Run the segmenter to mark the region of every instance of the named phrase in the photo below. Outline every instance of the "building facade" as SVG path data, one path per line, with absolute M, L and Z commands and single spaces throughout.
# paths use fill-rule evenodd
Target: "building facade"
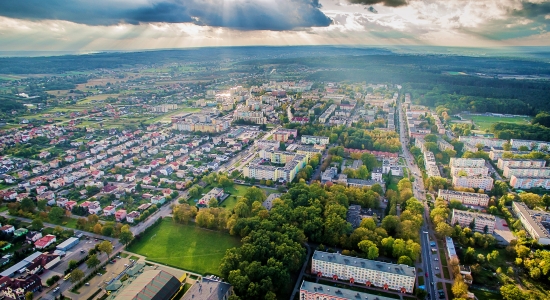
M 413 291 L 416 277 L 415 268 L 404 265 L 399 265 L 347 256 L 342 255 L 338 253 L 331 253 L 319 251 L 315 251 L 312 258 L 312 266 L 311 273 L 321 277 L 326 277 L 338 280 L 348 280 L 353 283 L 358 283 L 380 287 L 386 289 L 395 290 L 403 292 L 412 293 Z
M 466 205 L 473 205 L 487 207 L 490 199 L 488 195 L 486 194 L 474 193 L 449 190 L 440 189 L 438 193 L 438 197 L 450 202 L 452 200 L 457 200 Z
M 546 245 L 550 245 L 550 214 L 546 213 L 546 212 L 530 210 L 524 203 L 518 202 L 512 202 L 512 210 L 521 222 L 525 229 L 533 239 L 537 240 L 539 244 Z
M 325 145 L 329 144 L 329 139 L 328 137 L 320 136 L 313 136 L 303 135 L 301 138 L 301 142 L 304 144 L 316 144 Z
M 492 190 L 494 181 L 493 178 L 489 177 L 464 177 L 454 176 L 452 180 L 453 185 L 457 187 L 472 188 L 480 188 L 487 191 Z
M 474 222 L 474 226 L 473 230 L 478 232 L 490 234 L 494 232 L 496 218 L 493 215 L 464 211 L 453 209 L 451 222 L 451 226 L 458 223 L 461 227 L 469 227 Z

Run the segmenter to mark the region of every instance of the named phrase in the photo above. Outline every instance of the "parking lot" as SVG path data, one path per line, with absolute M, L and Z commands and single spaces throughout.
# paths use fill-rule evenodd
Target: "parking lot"
M 496 216 L 495 225 L 494 236 L 497 240 L 499 243 L 507 245 L 509 244 L 511 240 L 515 239 L 514 235 L 512 233 L 507 225 L 505 220 L 501 218 L 497 217 Z
M 97 240 L 96 242 L 94 238 L 89 238 L 89 240 L 84 237 L 83 236 L 79 243 L 72 248 L 67 251 L 66 252 L 65 256 L 61 258 L 61 262 L 57 264 L 54 268 L 50 270 L 56 273 L 64 274 L 64 272 L 68 267 L 69 262 L 72 260 L 78 261 L 86 256 L 89 250 L 95 247 L 96 244 L 101 242 L 101 240 Z M 48 278 L 43 278 L 44 280 Z M 83 252 L 80 251 L 83 250 Z

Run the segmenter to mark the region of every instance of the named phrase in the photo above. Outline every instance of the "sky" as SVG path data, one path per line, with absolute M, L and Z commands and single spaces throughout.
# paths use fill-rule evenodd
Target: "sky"
M 419 45 L 426 46 L 475 47 L 550 46 L 550 0 L 93 0 L 10 0 L 0 2 L 0 51 L 73 51 L 80 52 L 110 50 L 132 50 L 222 46 L 267 45 L 340 45 L 383 46 Z

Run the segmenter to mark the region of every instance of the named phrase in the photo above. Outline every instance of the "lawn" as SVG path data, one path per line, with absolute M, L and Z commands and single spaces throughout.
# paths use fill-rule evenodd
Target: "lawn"
M 227 249 L 240 246 L 239 240 L 225 233 L 203 229 L 190 225 L 177 224 L 170 219 L 163 219 L 160 225 L 154 228 L 142 237 L 127 250 L 147 257 L 148 260 L 168 265 L 190 271 L 202 274 L 212 274 L 219 275 L 219 265 Z
M 499 294 L 493 293 L 491 292 L 474 289 L 471 289 L 472 293 L 476 296 L 477 299 L 492 300 L 498 300 L 502 299 L 502 296 Z
M 476 129 L 483 131 L 491 129 L 492 124 L 499 122 L 511 123 L 522 124 L 526 124 L 531 120 L 521 117 L 502 117 L 484 116 L 464 115 L 463 118 L 466 119 L 470 119 L 474 122 L 477 127 Z

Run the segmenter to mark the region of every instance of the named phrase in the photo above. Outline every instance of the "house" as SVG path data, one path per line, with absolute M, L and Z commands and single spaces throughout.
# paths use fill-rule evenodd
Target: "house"
M 162 192 L 164 196 L 165 197 L 170 196 L 173 191 L 170 189 L 168 188 L 166 188 L 162 190 Z
M 68 200 L 65 198 L 60 198 L 56 201 L 56 205 L 59 207 L 65 207 Z
M 99 214 L 101 211 L 102 210 L 100 205 L 98 201 L 93 201 L 88 207 L 88 212 L 95 215 Z
M 0 278 L 0 291 L 2 291 L 3 296 L 6 300 L 25 299 L 26 293 L 31 292 L 35 293 L 41 289 L 42 285 L 40 277 L 34 274 L 27 274 L 13 279 L 8 277 L 4 277 Z
M 132 211 L 131 213 L 127 214 L 126 219 L 127 222 L 132 223 L 133 223 L 135 218 L 139 218 L 140 217 L 140 213 L 137 211 Z
M 116 214 L 115 213 L 115 207 L 111 205 L 106 207 L 103 210 L 104 216 L 108 216 Z
M 127 215 L 127 211 L 122 209 L 120 210 L 118 210 L 115 214 L 115 218 L 117 222 L 121 222 L 125 220 Z
M 50 169 L 51 168 L 58 168 L 61 161 L 59 159 L 55 159 L 49 162 Z
M 20 202 L 24 199 L 29 197 L 31 195 L 28 193 L 20 193 L 22 194 L 18 194 L 16 197 L 16 201 L 19 202 Z
M 42 233 L 37 231 L 31 231 L 26 234 L 26 241 L 30 242 L 31 243 L 35 242 L 39 239 L 42 238 Z
M 1 227 L 0 226 L 0 231 L 1 231 L 7 234 L 12 233 L 14 233 L 15 229 L 13 225 L 5 225 Z
M 57 189 L 65 185 L 65 182 L 63 178 L 57 178 L 59 179 L 52 180 L 49 184 L 49 186 L 53 189 Z
M 91 172 L 91 176 L 95 179 L 98 180 L 104 175 L 104 172 L 99 170 L 96 170 Z
M 38 201 L 45 200 L 47 200 L 49 202 L 53 200 L 55 200 L 55 193 L 51 191 L 47 191 L 41 194 L 36 197 Z
M 146 203 L 141 205 L 138 207 L 138 210 L 143 211 L 149 208 L 151 205 L 150 203 Z
M 14 231 L 14 236 L 17 237 L 25 235 L 28 233 L 28 229 L 24 228 L 20 228 Z
M 38 186 L 36 189 L 36 193 L 39 195 L 43 194 L 44 192 L 48 190 L 48 187 L 44 186 Z
M 146 174 L 151 172 L 151 168 L 148 166 L 142 166 L 138 168 L 138 169 L 140 173 L 144 173 Z
M 163 196 L 155 196 L 151 197 L 151 204 L 161 204 L 161 205 L 165 203 L 165 197 Z
M 72 210 L 77 204 L 77 202 L 75 201 L 67 201 L 65 204 L 66 209 L 70 211 L 72 211 Z
M 146 185 L 150 185 L 152 183 L 152 179 L 149 177 L 145 177 L 142 179 L 142 183 Z
M 56 237 L 53 235 L 47 235 L 37 240 L 34 244 L 36 249 L 43 249 L 49 246 L 53 243 L 56 242 Z
M 102 192 L 105 193 L 109 194 L 114 192 L 117 188 L 117 186 L 110 184 L 107 185 L 102 188 Z
M 114 177 L 117 182 L 119 182 L 123 180 L 125 178 L 120 174 L 116 174 Z
M 136 180 L 136 173 L 129 173 L 131 174 L 127 174 L 125 177 L 125 181 L 132 182 Z

